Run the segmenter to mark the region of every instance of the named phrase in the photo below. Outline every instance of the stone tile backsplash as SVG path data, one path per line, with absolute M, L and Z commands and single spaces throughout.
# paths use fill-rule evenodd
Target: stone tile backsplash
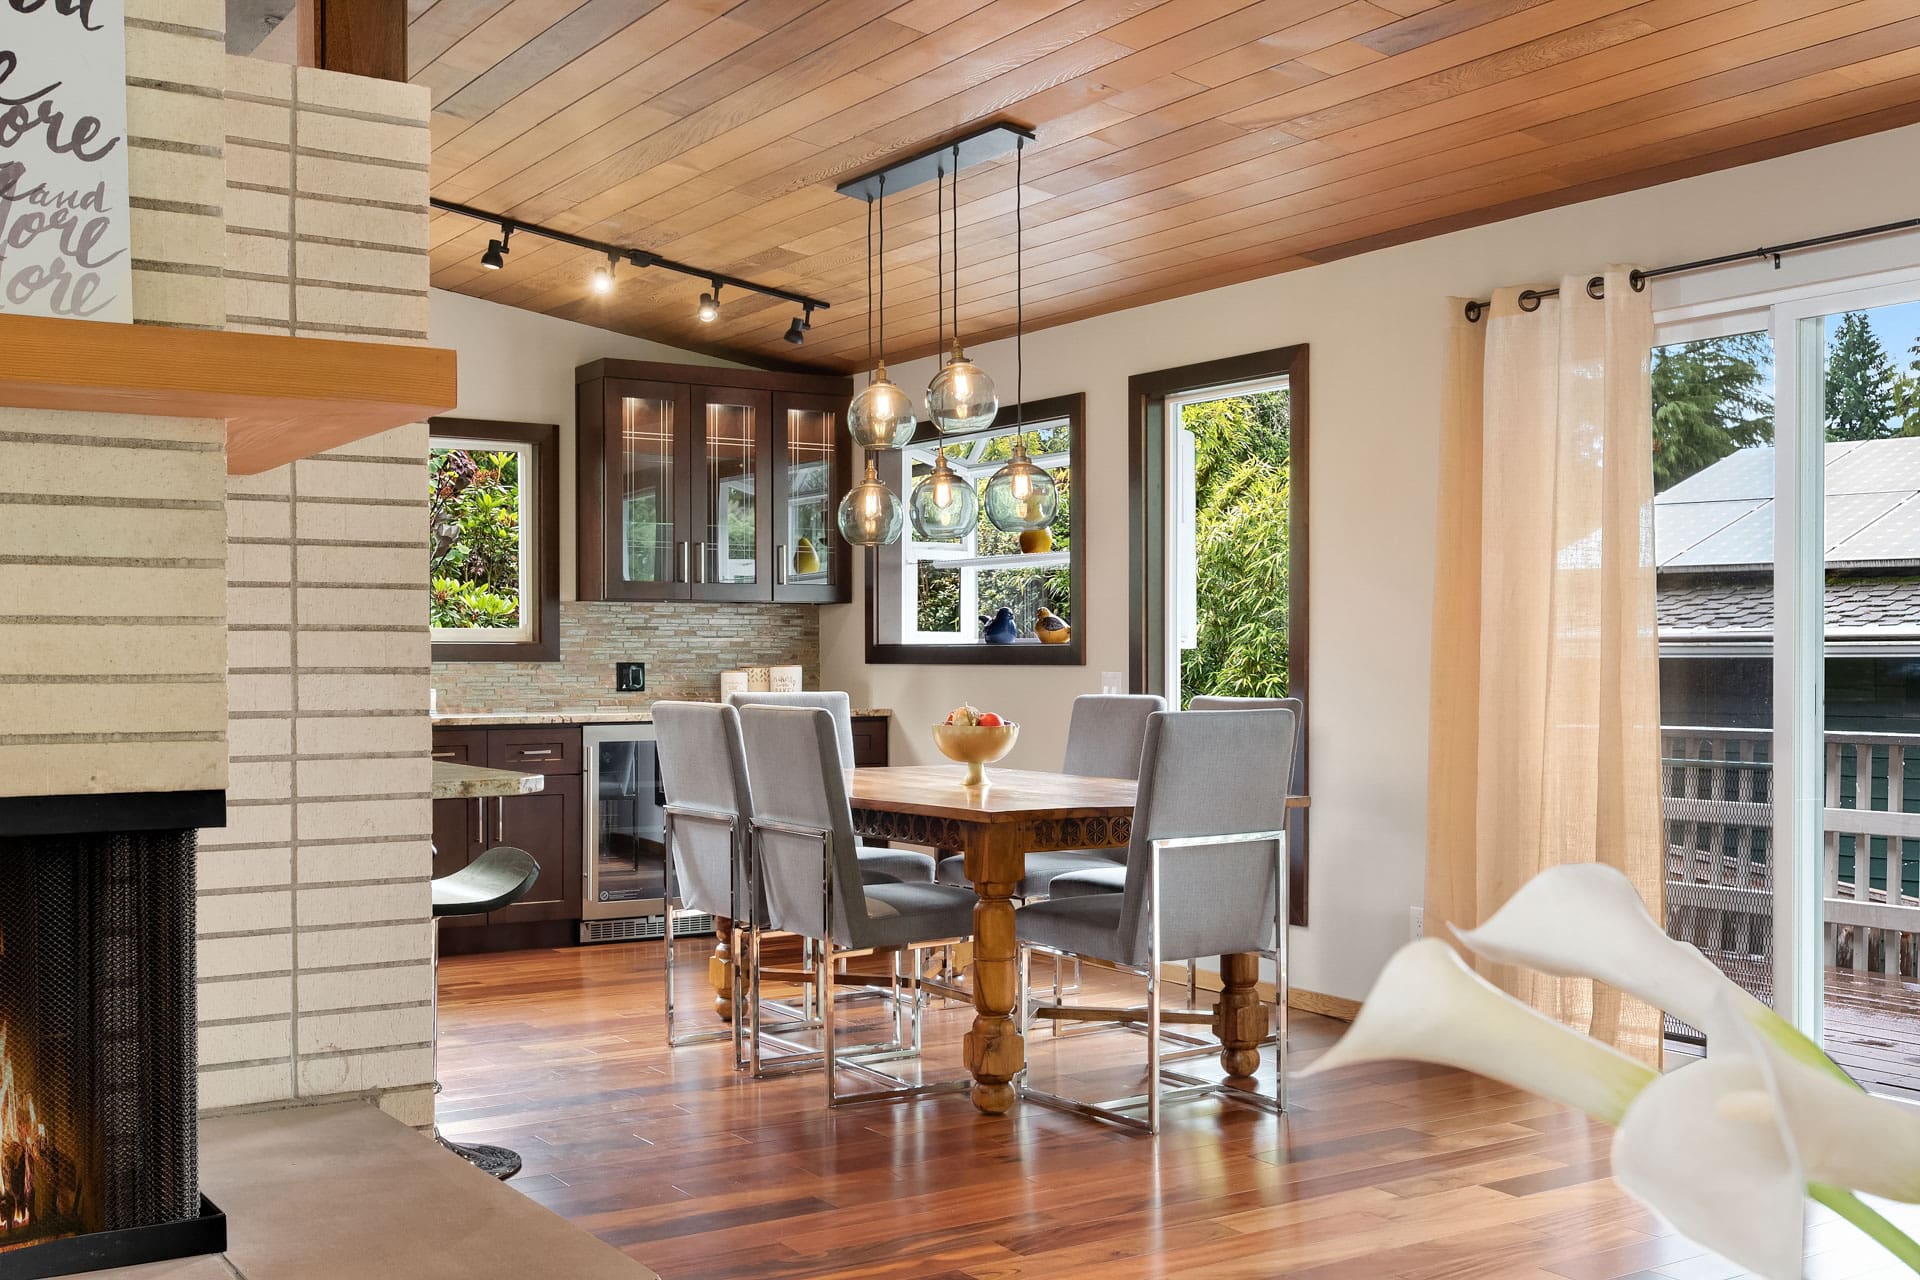
M 808 688 L 816 687 L 820 673 L 818 608 L 810 605 L 599 602 L 564 602 L 561 606 L 561 660 L 553 663 L 433 663 L 433 680 L 440 714 L 522 711 L 642 709 L 661 699 L 715 700 L 718 696 L 719 672 L 748 666 L 800 664 Z M 647 690 L 625 695 L 614 690 L 614 663 L 639 660 L 647 665 Z

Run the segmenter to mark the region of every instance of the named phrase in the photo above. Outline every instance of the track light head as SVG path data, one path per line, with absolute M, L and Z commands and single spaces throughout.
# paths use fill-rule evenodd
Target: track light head
M 711 323 L 718 319 L 720 312 L 719 300 L 720 284 L 716 280 L 712 287 L 712 293 L 701 293 L 697 310 L 698 319 L 705 323 Z
M 481 259 L 481 267 L 490 270 L 500 270 L 504 265 L 504 258 L 509 252 L 509 245 L 512 228 L 510 224 L 502 223 L 500 236 L 489 241 L 488 247 Z
M 592 290 L 595 294 L 603 296 L 610 294 L 614 286 L 614 271 L 617 264 L 617 255 L 609 254 L 605 265 L 595 269 L 590 280 Z
M 804 316 L 793 318 L 784 336 L 784 340 L 790 344 L 798 346 L 804 344 L 806 334 L 811 328 L 811 314 L 813 309 L 810 305 L 804 307 Z

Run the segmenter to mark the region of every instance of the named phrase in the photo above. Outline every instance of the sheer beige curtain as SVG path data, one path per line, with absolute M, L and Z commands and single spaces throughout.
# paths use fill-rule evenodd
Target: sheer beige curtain
M 1541 868 L 1595 860 L 1624 870 L 1659 917 L 1663 891 L 1649 373 L 1652 324 L 1649 300 L 1618 269 L 1605 274 L 1604 300 L 1589 297 L 1586 277 L 1562 279 L 1559 294 L 1524 312 L 1516 289 L 1500 290 L 1480 323 L 1470 324 L 1456 305 L 1444 395 L 1431 708 L 1427 931 L 1446 937 L 1446 924 L 1474 927 Z M 1662 1029 L 1657 1011 L 1586 980 L 1557 979 L 1501 966 L 1481 966 L 1489 978 L 1549 1015 L 1656 1064 Z

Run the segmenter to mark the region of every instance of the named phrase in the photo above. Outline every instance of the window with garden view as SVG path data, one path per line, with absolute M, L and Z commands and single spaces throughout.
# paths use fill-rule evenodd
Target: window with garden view
M 430 622 L 435 657 L 444 660 L 552 660 L 558 656 L 557 476 L 551 462 L 557 448 L 557 426 L 444 418 L 433 420 L 428 459 Z

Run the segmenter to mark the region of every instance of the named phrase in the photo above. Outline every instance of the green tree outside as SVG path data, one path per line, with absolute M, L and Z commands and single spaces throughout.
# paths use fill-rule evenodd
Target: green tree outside
M 1288 687 L 1290 456 L 1290 401 L 1286 390 L 1231 397 L 1183 407 L 1180 421 L 1195 440 L 1197 643 L 1181 655 L 1181 690 L 1183 706 L 1195 695 L 1284 697 Z
M 520 625 L 520 517 L 519 454 L 510 451 L 492 452 L 435 448 L 429 454 L 430 540 L 430 624 L 442 628 L 512 628 Z
M 1875 439 L 1897 434 L 1896 389 L 1900 381 L 1886 350 L 1863 312 L 1854 311 L 1843 314 L 1829 344 L 1825 380 L 1825 410 L 1828 441 L 1853 441 Z
M 1654 348 L 1651 359 L 1653 462 L 1656 489 L 1662 491 L 1740 449 L 1773 441 L 1773 406 L 1768 373 L 1771 357 L 1770 341 L 1764 331 Z

